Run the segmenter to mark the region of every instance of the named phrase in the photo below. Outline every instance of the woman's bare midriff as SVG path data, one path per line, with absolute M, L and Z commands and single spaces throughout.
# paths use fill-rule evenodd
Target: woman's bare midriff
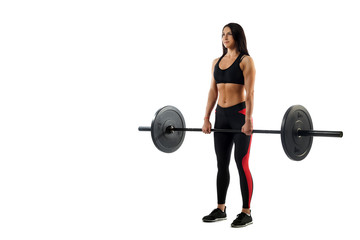
M 245 101 L 245 86 L 240 84 L 226 83 L 220 83 L 222 84 L 217 84 L 217 88 L 219 93 L 218 105 L 219 105 L 224 108 L 230 107 Z

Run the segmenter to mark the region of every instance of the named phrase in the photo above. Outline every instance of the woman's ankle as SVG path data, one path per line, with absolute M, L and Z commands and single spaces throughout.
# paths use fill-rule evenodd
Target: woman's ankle
M 223 212 L 224 212 L 226 207 L 225 204 L 218 204 L 218 208 Z
M 249 215 L 251 214 L 251 212 L 250 208 L 243 208 L 242 211 L 243 212 Z

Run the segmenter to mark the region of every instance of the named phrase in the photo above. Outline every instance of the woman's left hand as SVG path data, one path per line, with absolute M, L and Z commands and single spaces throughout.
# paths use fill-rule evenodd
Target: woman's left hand
M 249 136 L 252 134 L 253 128 L 253 124 L 251 120 L 247 120 L 243 126 L 242 127 L 241 131 L 245 134 Z

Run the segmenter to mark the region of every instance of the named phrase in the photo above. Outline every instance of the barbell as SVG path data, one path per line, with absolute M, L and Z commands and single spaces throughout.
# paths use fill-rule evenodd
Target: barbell
M 281 140 L 284 151 L 289 158 L 296 161 L 303 160 L 309 153 L 312 145 L 313 137 L 343 137 L 343 131 L 323 131 L 313 130 L 313 123 L 310 115 L 306 108 L 300 105 L 292 105 L 286 112 L 283 118 L 281 126 L 281 130 L 253 130 L 252 133 L 275 134 L 281 134 Z M 173 106 L 165 106 L 157 111 L 153 119 L 150 127 L 139 126 L 138 131 L 150 131 L 154 145 L 161 151 L 167 153 L 175 152 L 182 144 L 184 140 L 186 131 L 197 132 L 201 132 L 202 128 L 186 128 L 185 120 L 180 110 Z M 243 134 L 240 129 L 211 129 L 211 132 L 234 133 L 238 133 Z

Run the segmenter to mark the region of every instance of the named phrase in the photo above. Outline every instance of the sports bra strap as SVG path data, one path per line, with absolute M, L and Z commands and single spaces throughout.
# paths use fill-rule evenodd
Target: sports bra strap
M 240 62 L 247 56 L 249 56 L 245 54 L 240 58 Z

